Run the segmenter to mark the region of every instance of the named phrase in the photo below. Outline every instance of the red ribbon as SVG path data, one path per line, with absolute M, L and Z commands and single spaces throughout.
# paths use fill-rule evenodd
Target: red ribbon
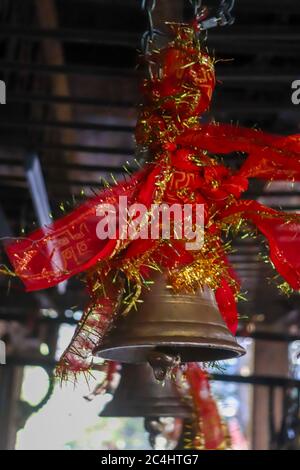
M 129 205 L 136 201 L 136 192 L 139 182 L 143 181 L 145 196 L 148 190 L 148 200 L 153 196 L 152 180 L 147 185 L 147 178 L 150 167 L 133 176 L 129 181 L 103 191 L 97 196 L 92 198 L 69 214 L 55 222 L 50 226 L 37 230 L 29 235 L 24 239 L 19 239 L 5 248 L 17 274 L 25 284 L 27 291 L 33 291 L 52 287 L 65 280 L 92 267 L 100 260 L 111 257 L 117 245 L 117 239 L 100 240 L 97 236 L 96 229 L 101 218 L 96 214 L 97 207 L 101 204 L 112 204 L 118 212 L 119 196 L 127 196 Z
M 185 375 L 190 387 L 190 391 L 193 399 L 196 415 L 198 431 L 200 438 L 204 438 L 203 444 L 206 450 L 216 450 L 224 447 L 226 440 L 225 430 L 220 416 L 216 402 L 211 392 L 208 376 L 208 374 L 200 368 L 199 364 L 195 363 L 189 363 L 186 367 Z M 197 446 L 197 437 L 196 435 L 194 444 Z

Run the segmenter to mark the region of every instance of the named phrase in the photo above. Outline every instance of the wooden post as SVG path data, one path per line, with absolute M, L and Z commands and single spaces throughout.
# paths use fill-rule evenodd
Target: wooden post
M 0 425 L 1 429 L 0 436 L 0 450 L 14 450 L 15 447 L 16 435 L 18 428 L 17 422 L 18 418 L 18 403 L 20 395 L 23 376 L 23 368 L 11 367 L 3 364 L 0 368 Z
M 288 343 L 280 342 L 275 342 L 256 340 L 255 347 L 255 368 L 254 373 L 258 375 L 280 376 L 284 377 L 288 377 Z M 268 450 L 270 447 L 269 416 L 270 395 L 268 387 L 256 386 L 254 389 L 253 412 L 253 450 Z M 274 401 L 273 412 L 276 429 L 279 429 L 283 415 L 282 405 L 283 403 L 283 389 L 276 388 L 274 394 Z

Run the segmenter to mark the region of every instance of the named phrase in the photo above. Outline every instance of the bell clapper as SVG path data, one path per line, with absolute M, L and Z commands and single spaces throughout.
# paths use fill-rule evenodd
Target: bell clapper
M 160 382 L 164 381 L 166 377 L 169 377 L 174 367 L 177 367 L 180 363 L 180 356 L 178 355 L 174 356 L 169 354 L 166 354 L 160 351 L 154 350 L 149 353 L 148 357 L 148 361 L 153 371 L 155 378 Z

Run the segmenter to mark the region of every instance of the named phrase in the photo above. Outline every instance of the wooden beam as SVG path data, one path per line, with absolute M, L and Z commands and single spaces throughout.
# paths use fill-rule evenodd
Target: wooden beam
M 35 0 L 37 16 L 39 24 L 42 29 L 53 30 L 58 29 L 59 23 L 56 7 L 53 0 Z M 49 38 L 45 38 L 42 42 L 43 50 L 46 64 L 50 66 L 65 66 L 65 61 L 62 43 L 58 40 Z M 67 74 L 62 73 L 51 75 L 52 93 L 59 96 L 71 96 L 71 92 L 69 78 Z M 56 120 L 59 121 L 73 120 L 73 110 L 71 104 L 66 104 L 59 106 L 57 104 L 53 104 L 52 106 Z M 76 142 L 75 137 L 75 132 L 71 129 L 61 129 L 59 132 L 61 139 L 64 143 L 73 144 Z

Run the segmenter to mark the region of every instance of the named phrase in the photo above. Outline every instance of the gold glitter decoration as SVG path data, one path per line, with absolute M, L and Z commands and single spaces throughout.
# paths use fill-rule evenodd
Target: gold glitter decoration
M 195 256 L 195 260 L 190 264 L 180 269 L 169 271 L 168 281 L 175 292 L 182 292 L 195 293 L 206 286 L 214 290 L 219 289 L 221 282 L 221 280 L 225 278 L 229 284 L 235 286 L 236 290 L 238 290 L 237 282 L 233 279 L 228 270 L 228 266 L 223 259 L 224 254 L 223 247 L 222 248 L 206 242 L 202 249 Z

